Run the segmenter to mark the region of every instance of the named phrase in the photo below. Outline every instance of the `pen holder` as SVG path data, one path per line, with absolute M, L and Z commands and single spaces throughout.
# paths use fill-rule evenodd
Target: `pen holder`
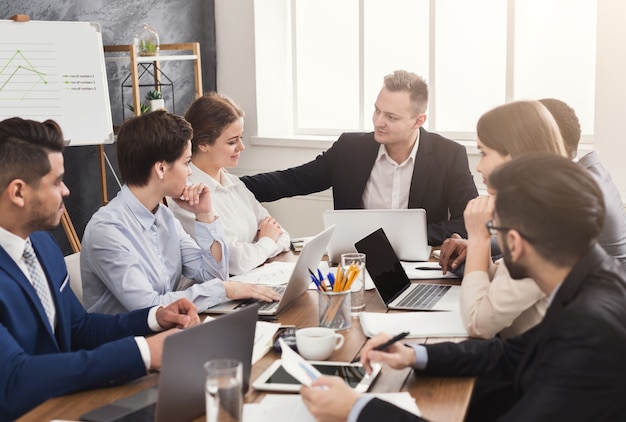
M 318 291 L 319 326 L 337 330 L 348 329 L 351 325 L 351 292 L 349 291 L 332 292 L 334 291 Z

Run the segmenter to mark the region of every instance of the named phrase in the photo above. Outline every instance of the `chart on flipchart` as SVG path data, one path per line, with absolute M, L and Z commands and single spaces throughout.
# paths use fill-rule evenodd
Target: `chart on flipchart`
M 40 121 L 52 118 L 61 125 L 66 139 L 73 145 L 101 144 L 113 142 L 113 131 L 100 28 L 97 24 L 86 22 L 52 22 L 40 21 L 18 22 L 0 20 L 0 120 L 16 116 Z

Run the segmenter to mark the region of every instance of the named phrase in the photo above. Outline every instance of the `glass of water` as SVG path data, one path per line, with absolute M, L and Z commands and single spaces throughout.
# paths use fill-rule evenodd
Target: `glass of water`
M 242 422 L 243 395 L 242 389 L 243 377 L 243 367 L 240 361 L 232 359 L 216 359 L 205 362 L 204 366 L 206 377 L 205 389 L 206 405 L 206 422 Z
M 365 289 L 366 257 L 365 253 L 345 253 L 341 255 L 341 262 L 342 270 L 347 277 L 352 273 L 350 286 L 351 296 L 351 313 L 355 315 L 365 310 Z

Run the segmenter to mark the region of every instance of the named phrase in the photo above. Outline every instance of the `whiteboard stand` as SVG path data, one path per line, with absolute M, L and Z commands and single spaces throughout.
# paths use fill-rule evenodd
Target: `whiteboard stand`
M 62 226 L 65 232 L 71 247 L 74 253 L 80 252 L 81 248 L 81 243 L 76 232 L 68 213 L 66 208 L 62 215 L 61 222 Z

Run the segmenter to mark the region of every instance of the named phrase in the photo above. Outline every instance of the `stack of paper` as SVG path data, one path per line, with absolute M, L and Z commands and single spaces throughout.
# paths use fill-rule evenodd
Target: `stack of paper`
M 401 264 L 409 279 L 416 280 L 448 279 L 456 279 L 460 277 L 449 270 L 445 275 L 444 275 L 438 262 L 410 262 L 402 261 Z
M 237 281 L 246 283 L 268 285 L 273 286 L 287 284 L 295 266 L 295 262 L 286 262 L 274 261 L 256 268 L 245 274 L 234 276 L 229 279 L 231 281 Z
M 269 394 L 259 403 L 253 403 L 244 405 L 243 420 L 250 422 L 260 422 L 264 421 L 281 422 L 312 422 L 316 421 L 306 407 L 300 395 L 287 395 Z M 369 394 L 392 403 L 416 415 L 422 416 L 413 398 L 408 392 L 402 392 L 400 393 L 371 393 Z
M 410 338 L 423 337 L 460 337 L 469 336 L 464 326 L 459 312 L 449 311 L 418 311 L 416 312 L 390 313 L 377 313 L 363 312 L 359 315 L 360 323 L 364 333 L 368 337 L 372 337 L 381 332 L 385 332 L 391 335 L 394 335 L 407 330 Z
M 309 237 L 291 238 L 291 249 L 295 252 L 300 252 L 305 244 L 315 236 L 307 236 Z
M 252 362 L 253 366 L 257 362 L 272 348 L 274 336 L 281 324 L 279 323 L 274 323 L 263 321 L 257 321 L 256 326 L 254 344 L 252 358 Z

